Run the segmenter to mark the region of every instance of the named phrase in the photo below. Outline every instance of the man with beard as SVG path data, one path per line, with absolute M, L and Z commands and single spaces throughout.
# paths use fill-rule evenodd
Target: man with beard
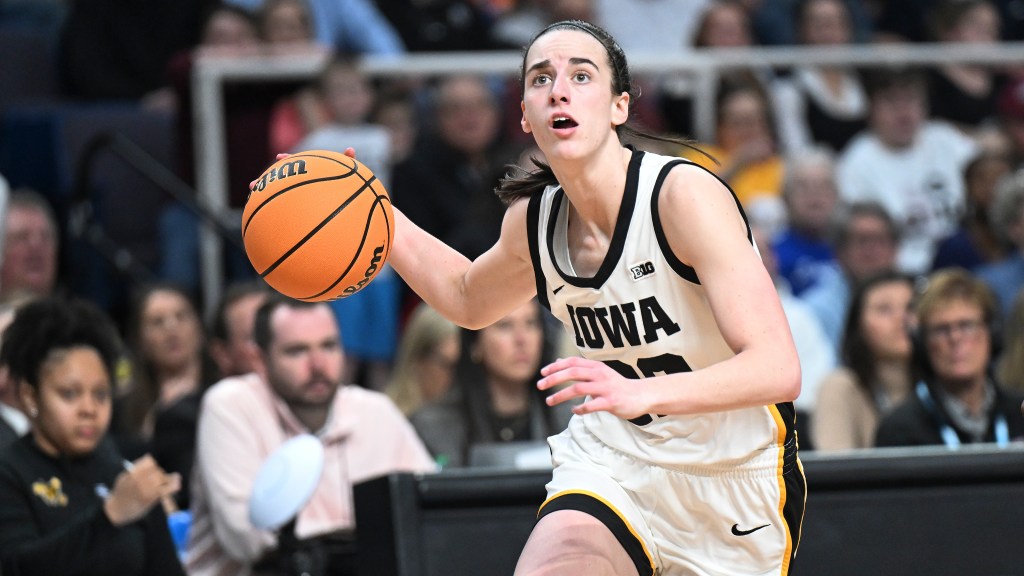
M 351 574 L 354 519 L 351 486 L 366 479 L 398 471 L 433 471 L 435 466 L 413 429 L 385 395 L 340 383 L 344 362 L 339 325 L 327 303 L 303 303 L 274 294 L 257 310 L 253 336 L 259 351 L 255 373 L 224 379 L 206 393 L 200 413 L 192 507 L 193 519 L 186 560 L 189 574 L 200 576 L 216 574 L 280 574 L 296 550 L 327 560 L 322 573 Z M 261 464 L 285 441 L 300 434 L 314 434 L 324 447 L 323 473 L 312 496 L 293 521 L 275 533 L 254 527 L 249 520 L 250 495 Z

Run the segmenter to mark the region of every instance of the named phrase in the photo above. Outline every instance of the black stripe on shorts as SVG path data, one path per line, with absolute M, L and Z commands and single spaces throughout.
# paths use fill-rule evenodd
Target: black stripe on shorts
M 590 495 L 576 492 L 571 492 L 557 495 L 543 505 L 538 514 L 539 519 L 550 513 L 561 510 L 573 510 L 583 512 L 595 518 L 607 527 L 622 546 L 633 562 L 639 575 L 644 576 L 648 575 L 655 576 L 654 567 L 644 548 L 642 543 L 629 528 L 625 521 L 618 513 L 603 502 Z

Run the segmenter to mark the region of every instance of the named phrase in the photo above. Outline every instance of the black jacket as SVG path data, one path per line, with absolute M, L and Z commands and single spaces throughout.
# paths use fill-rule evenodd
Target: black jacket
M 947 425 L 955 431 L 961 443 L 967 444 L 972 441 L 969 435 L 957 428 L 940 402 L 933 400 L 928 407 L 913 390 L 907 399 L 881 420 L 877 431 L 875 445 L 879 447 L 941 445 L 945 443 L 941 433 L 942 424 Z M 984 442 L 996 442 L 995 422 L 1000 414 L 1005 419 L 1010 440 L 1024 440 L 1024 417 L 1021 412 L 1022 398 L 996 387 L 996 398 L 990 413 L 990 423 Z
M 112 487 L 114 480 L 123 468 L 121 458 L 110 441 L 104 440 L 93 454 L 83 458 L 54 458 L 41 451 L 29 433 L 0 452 L 0 559 L 3 575 L 122 576 L 183 576 L 184 572 L 177 556 L 162 509 L 158 505 L 143 519 L 119 528 L 112 525 L 103 511 L 101 495 Z

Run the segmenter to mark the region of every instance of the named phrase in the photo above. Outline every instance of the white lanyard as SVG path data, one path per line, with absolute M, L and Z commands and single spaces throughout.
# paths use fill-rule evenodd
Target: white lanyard
M 957 449 L 961 444 L 960 438 L 954 429 L 946 422 L 934 400 L 927 385 L 922 380 L 916 384 L 916 393 L 922 403 L 940 427 L 940 433 L 946 446 Z M 1009 444 L 1009 434 L 1007 421 L 1003 414 L 995 414 L 994 427 L 995 443 L 1002 448 Z

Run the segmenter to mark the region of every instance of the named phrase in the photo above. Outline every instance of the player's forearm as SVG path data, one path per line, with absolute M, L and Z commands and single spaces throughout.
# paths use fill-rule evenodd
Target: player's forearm
M 470 261 L 464 256 L 422 229 L 396 209 L 395 214 L 396 224 L 394 246 L 389 262 L 414 292 L 446 318 L 461 326 L 467 326 L 470 322 L 464 284 Z
M 772 348 L 746 350 L 732 358 L 692 372 L 666 375 L 649 380 L 650 413 L 663 414 L 693 414 L 724 411 L 793 401 L 800 393 L 800 367 L 795 351 L 789 353 Z

